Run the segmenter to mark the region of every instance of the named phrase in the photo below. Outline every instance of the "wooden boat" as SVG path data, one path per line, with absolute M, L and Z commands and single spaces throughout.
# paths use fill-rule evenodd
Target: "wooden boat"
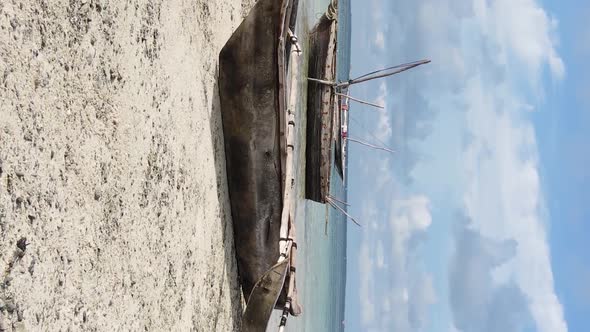
M 374 71 L 356 78 L 338 82 L 336 69 L 337 65 L 336 47 L 338 36 L 338 0 L 332 0 L 326 12 L 310 33 L 310 50 L 308 72 L 307 115 L 306 159 L 305 198 L 321 203 L 327 203 L 346 214 L 344 210 L 336 204 L 330 194 L 330 184 L 332 173 L 332 165 L 336 166 L 337 172 L 345 182 L 346 155 L 347 141 L 353 141 L 374 148 L 392 153 L 391 149 L 370 144 L 348 137 L 348 101 L 350 100 L 374 107 L 383 108 L 383 106 L 357 99 L 348 95 L 348 89 L 351 85 L 365 82 L 394 75 L 430 62 L 430 60 L 420 60 Z M 347 215 L 351 219 L 358 224 L 353 218 Z
M 332 159 L 332 148 L 335 130 L 339 126 L 335 125 L 339 120 L 336 109 L 337 105 L 336 97 L 333 90 L 333 86 L 309 80 L 307 96 L 307 127 L 306 150 L 306 198 L 322 203 L 326 203 L 326 198 L 329 194 Z M 310 33 L 310 41 L 308 77 L 317 78 L 329 82 L 335 81 L 336 75 L 337 1 L 332 1 L 326 12 Z
M 294 106 L 297 100 L 296 90 L 292 89 L 297 76 L 297 68 L 289 40 L 296 23 L 297 0 L 259 0 L 220 52 L 219 87 L 229 191 L 237 260 L 242 290 L 247 304 L 242 320 L 242 331 L 260 331 L 265 329 L 273 309 L 283 307 L 280 332 L 284 327 L 287 316 L 302 313 L 296 300 L 295 279 L 295 241 L 293 195 Z M 310 34 L 308 82 L 306 168 L 306 197 L 322 203 L 329 203 L 347 215 L 345 210 L 335 204 L 329 194 L 333 147 L 336 158 L 344 160 L 343 151 L 338 151 L 346 142 L 345 112 L 341 114 L 342 105 L 336 96 L 343 93 L 349 85 L 384 76 L 378 71 L 347 82 L 336 82 L 337 0 L 333 0 L 327 10 Z
M 292 214 L 286 200 L 286 178 L 291 184 L 288 162 L 292 162 L 287 151 L 292 151 L 293 145 L 287 141 L 287 103 L 286 80 L 291 44 L 287 41 L 296 21 L 297 0 L 259 0 L 220 52 L 219 88 L 226 157 L 226 164 L 236 252 L 240 281 L 247 305 L 242 322 L 242 331 L 257 331 L 267 324 L 272 309 L 282 303 L 276 304 L 281 292 L 286 293 L 285 283 L 291 262 L 289 258 L 293 241 L 292 237 L 287 241 L 287 230 L 292 228 Z

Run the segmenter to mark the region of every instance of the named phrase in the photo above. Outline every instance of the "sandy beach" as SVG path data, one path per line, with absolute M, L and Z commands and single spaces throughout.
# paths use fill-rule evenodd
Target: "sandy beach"
M 230 331 L 238 329 L 242 306 L 236 268 L 227 189 L 216 74 L 219 50 L 255 1 L 251 0 L 181 0 L 113 1 L 101 0 L 23 1 L 9 0 L 0 2 L 0 265 L 0 331 L 109 331 L 113 330 L 154 331 Z

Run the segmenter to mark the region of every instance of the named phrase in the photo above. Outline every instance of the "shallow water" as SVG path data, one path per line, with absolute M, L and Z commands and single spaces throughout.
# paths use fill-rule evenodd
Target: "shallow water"
M 290 317 L 287 326 L 288 331 L 343 331 L 346 275 L 346 241 L 347 221 L 341 213 L 325 205 L 304 199 L 305 163 L 305 115 L 306 95 L 301 93 L 299 107 L 296 111 L 297 140 L 295 146 L 297 156 L 296 171 L 297 210 L 295 216 L 297 231 L 298 250 L 297 255 L 297 287 L 304 312 L 300 317 Z M 347 80 L 350 68 L 350 0 L 340 0 L 337 70 L 338 80 Z M 308 39 L 307 35 L 329 4 L 330 0 L 300 0 L 298 23 L 296 31 L 304 52 L 307 48 Z M 331 195 L 346 201 L 346 189 L 339 174 L 332 168 Z M 307 89 L 306 82 L 307 62 L 303 55 L 299 89 L 303 92 Z M 273 319 L 269 324 L 268 331 L 277 331 L 279 311 L 275 311 Z

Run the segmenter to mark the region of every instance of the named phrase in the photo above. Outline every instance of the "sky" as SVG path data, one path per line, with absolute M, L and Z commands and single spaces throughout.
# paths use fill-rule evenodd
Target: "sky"
M 590 142 L 590 67 L 584 60 L 590 58 L 590 3 L 585 1 L 489 0 L 352 0 L 352 77 L 383 67 L 428 58 L 432 63 L 389 78 L 352 87 L 351 95 L 385 105 L 384 111 L 357 104 L 351 105 L 349 136 L 393 148 L 395 155 L 351 143 L 349 154 L 349 212 L 363 224 L 363 228 L 348 227 L 346 329 L 350 331 L 472 331 L 495 332 L 526 331 L 554 332 L 590 330 L 590 203 L 590 152 L 585 143 Z

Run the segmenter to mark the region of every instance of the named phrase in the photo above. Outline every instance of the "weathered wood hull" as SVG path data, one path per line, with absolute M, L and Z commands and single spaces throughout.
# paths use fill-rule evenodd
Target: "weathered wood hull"
M 309 80 L 307 98 L 307 127 L 306 150 L 306 198 L 322 203 L 326 203 L 326 197 L 329 193 L 332 158 L 332 142 L 334 135 L 334 116 L 336 104 L 336 99 L 331 86 Z M 335 20 L 331 20 L 324 14 L 310 34 L 310 58 L 308 70 L 308 77 L 334 82 L 336 73 L 336 36 L 337 24 Z
M 277 261 L 279 256 L 279 232 L 281 220 L 283 185 L 284 132 L 285 76 L 285 55 L 287 50 L 281 40 L 285 40 L 291 17 L 292 0 L 259 0 L 249 14 L 231 37 L 220 53 L 219 82 L 222 119 L 225 144 L 227 173 L 237 259 L 243 293 L 248 303 L 254 286 Z M 275 302 L 278 295 L 272 295 Z
M 261 277 L 254 287 L 247 306 L 243 316 L 241 332 L 250 332 L 265 331 L 270 317 L 283 287 L 289 266 L 288 260 L 284 260 L 276 264 Z

